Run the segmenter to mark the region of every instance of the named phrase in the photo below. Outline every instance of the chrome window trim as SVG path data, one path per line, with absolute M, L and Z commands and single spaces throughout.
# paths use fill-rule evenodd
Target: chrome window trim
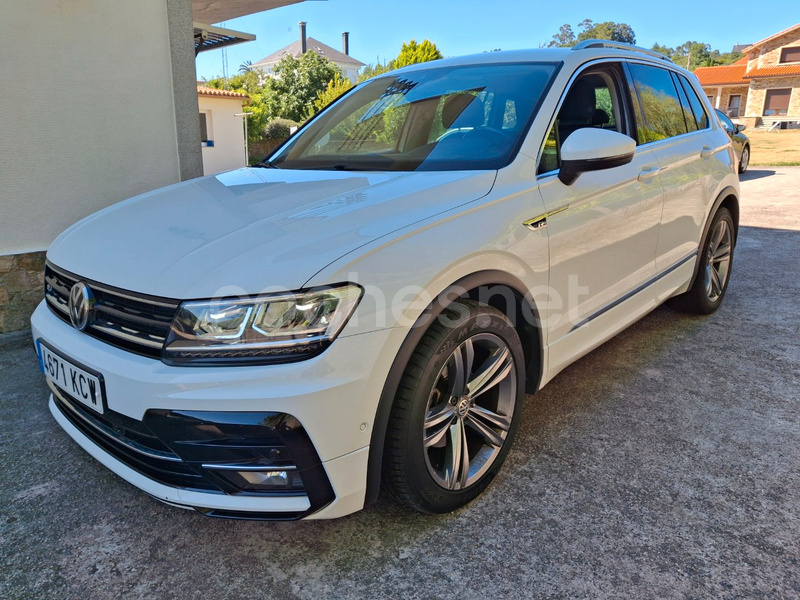
M 612 63 L 635 63 L 667 70 L 685 78 L 697 95 L 706 113 L 708 123 L 706 128 L 655 141 L 639 144 L 637 135 L 637 148 L 644 147 L 652 148 L 653 144 L 657 144 L 676 139 L 682 139 L 687 136 L 719 128 L 712 123 L 712 119 L 704 102 L 705 95 L 698 92 L 694 83 L 680 67 L 670 62 L 659 63 L 652 60 L 641 59 L 634 56 L 630 57 L 623 57 L 609 56 L 609 57 L 594 59 L 580 65 L 567 82 L 562 91 L 559 100 L 547 126 L 536 157 L 535 169 L 537 171 L 542 158 L 543 150 L 547 140 L 547 135 L 552 127 L 566 97 L 568 91 L 580 74 L 589 68 L 599 64 Z M 558 173 L 558 169 L 535 175 L 537 183 L 542 178 Z M 623 82 L 627 87 L 628 81 Z

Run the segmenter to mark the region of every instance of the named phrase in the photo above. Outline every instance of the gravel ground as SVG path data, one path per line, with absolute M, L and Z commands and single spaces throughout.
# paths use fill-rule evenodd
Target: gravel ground
M 731 285 L 723 309 L 709 317 L 690 317 L 662 307 L 561 374 L 546 389 L 527 402 L 515 447 L 498 479 L 482 497 L 455 514 L 435 517 L 414 514 L 385 499 L 359 514 L 331 522 L 272 523 L 216 520 L 156 503 L 94 461 L 61 431 L 46 410 L 47 392 L 28 338 L 0 338 L 0 540 L 0 598 L 389 598 L 582 597 L 605 598 L 800 598 L 800 423 L 797 416 L 800 379 L 800 167 L 754 169 L 744 177 L 740 237 Z

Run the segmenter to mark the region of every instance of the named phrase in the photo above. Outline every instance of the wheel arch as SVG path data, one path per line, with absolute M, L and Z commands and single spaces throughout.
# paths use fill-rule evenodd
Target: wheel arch
M 544 341 L 538 309 L 521 281 L 505 271 L 484 270 L 463 277 L 442 290 L 421 314 L 401 345 L 385 381 L 372 426 L 367 474 L 365 505 L 373 504 L 377 499 L 380 491 L 382 466 L 387 426 L 398 385 L 412 354 L 428 328 L 427 324 L 436 317 L 448 306 L 459 299 L 467 298 L 493 306 L 509 317 L 520 335 L 526 362 L 526 393 L 535 393 L 542 379 L 544 363 L 543 359 Z
M 723 206 L 729 210 L 733 219 L 734 225 L 734 248 L 738 238 L 739 222 L 739 193 L 734 187 L 728 186 L 721 191 L 718 195 L 706 217 L 703 229 L 702 235 L 699 241 L 699 251 L 702 251 L 703 244 L 707 238 L 709 228 L 714 216 L 717 212 Z M 692 278 L 689 285 L 689 289 L 693 286 L 700 269 L 701 260 L 697 260 Z

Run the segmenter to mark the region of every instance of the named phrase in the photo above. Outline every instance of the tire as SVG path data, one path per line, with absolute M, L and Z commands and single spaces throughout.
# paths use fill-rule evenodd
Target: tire
M 705 239 L 701 245 L 698 259 L 700 263 L 694 283 L 687 292 L 670 300 L 672 306 L 682 311 L 698 314 L 710 314 L 717 310 L 723 301 L 730 279 L 736 240 L 736 234 L 731 214 L 727 208 L 721 206 L 714 216 Z
M 743 148 L 738 169 L 738 173 L 742 174 L 746 172 L 749 165 L 750 157 L 750 149 L 749 145 L 745 145 L 745 147 Z
M 426 332 L 411 357 L 400 382 L 389 419 L 382 480 L 386 491 L 402 504 L 424 513 L 446 513 L 462 507 L 479 495 L 497 474 L 513 442 L 524 397 L 525 363 L 523 350 L 517 331 L 505 315 L 494 308 L 463 299 L 449 306 Z

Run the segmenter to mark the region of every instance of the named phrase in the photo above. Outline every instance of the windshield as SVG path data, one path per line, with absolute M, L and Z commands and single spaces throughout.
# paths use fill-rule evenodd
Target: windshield
M 393 171 L 484 169 L 496 169 L 506 165 L 516 152 L 545 90 L 558 65 L 550 63 L 524 63 L 430 68 L 400 75 L 380 77 L 360 85 L 314 119 L 271 158 L 269 165 L 292 169 L 384 170 Z

